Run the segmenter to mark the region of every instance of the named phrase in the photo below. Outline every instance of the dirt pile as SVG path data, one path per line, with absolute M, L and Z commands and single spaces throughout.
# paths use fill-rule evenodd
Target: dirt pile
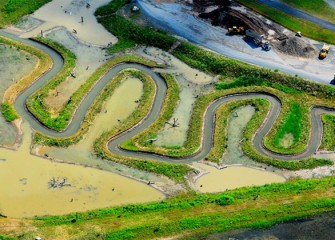
M 317 52 L 317 49 L 312 45 L 306 42 L 302 39 L 297 37 L 292 37 L 280 42 L 279 42 L 275 44 L 277 49 L 281 52 L 287 54 L 295 56 L 308 58 L 311 57 L 316 56 Z

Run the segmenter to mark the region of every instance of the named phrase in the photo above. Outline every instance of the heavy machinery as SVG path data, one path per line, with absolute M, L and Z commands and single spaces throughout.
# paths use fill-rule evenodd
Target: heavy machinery
M 264 35 L 257 32 L 251 29 L 247 29 L 245 32 L 246 36 L 252 39 L 254 43 L 258 46 L 262 47 L 263 50 L 267 51 L 271 50 L 271 47 L 269 42 L 264 39 Z
M 232 35 L 237 34 L 242 34 L 240 35 L 244 34 L 245 30 L 244 27 L 240 26 L 239 27 L 235 26 L 234 26 L 230 28 L 228 28 L 228 34 Z
M 330 46 L 326 44 L 325 43 L 320 51 L 319 55 L 319 59 L 324 59 L 327 55 L 329 51 L 330 47 Z

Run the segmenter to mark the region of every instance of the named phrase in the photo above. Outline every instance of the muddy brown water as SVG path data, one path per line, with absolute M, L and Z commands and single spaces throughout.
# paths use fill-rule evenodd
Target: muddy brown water
M 10 46 L 0 45 L 0 99 L 2 100 L 4 94 L 7 88 L 14 83 L 19 80 L 33 69 L 37 62 L 37 59 L 33 56 L 25 52 L 19 51 L 17 49 L 8 47 Z M 11 145 L 15 142 L 16 136 L 16 131 L 14 127 L 10 123 L 6 122 L 2 115 L 0 113 L 0 145 Z
M 94 15 L 95 10 L 100 6 L 107 4 L 111 0 L 90 1 L 91 7 L 86 9 L 86 1 L 74 0 L 70 1 L 66 0 L 53 0 L 53 1 L 43 6 L 34 13 L 34 18 L 44 21 L 44 23 L 31 31 L 21 35 L 21 37 L 29 37 L 39 35 L 41 30 L 45 31 L 53 28 L 57 26 L 65 26 L 71 33 L 75 28 L 76 32 L 76 36 L 82 41 L 90 44 L 101 45 L 105 46 L 110 43 L 117 43 L 117 38 L 107 31 L 102 25 L 98 23 Z M 83 17 L 84 22 L 81 22 L 81 17 Z
M 222 163 L 229 166 L 229 167 L 220 170 L 211 166 L 199 163 L 192 163 L 196 167 L 205 170 L 206 174 L 197 179 L 195 183 L 195 188 L 201 192 L 218 192 L 241 187 L 263 185 L 268 183 L 283 182 L 287 179 L 273 172 L 247 167 L 245 166 L 258 167 L 263 166 L 253 161 L 243 154 L 240 141 L 242 138 L 243 131 L 255 112 L 254 108 L 250 106 L 245 106 L 237 109 L 232 113 L 230 114 L 228 124 L 228 132 L 227 130 L 228 137 L 227 148 L 222 158 Z M 238 165 L 245 165 L 243 166 L 235 166 Z
M 201 192 L 221 192 L 229 189 L 233 189 L 241 187 L 250 186 L 258 186 L 271 183 L 283 182 L 287 181 L 284 178 L 274 173 L 262 170 L 250 168 L 242 166 L 230 166 L 221 170 L 214 167 L 199 163 L 194 163 L 193 165 L 199 168 L 201 168 L 208 172 L 197 180 L 195 184 L 196 189 Z
M 85 44 L 81 44 L 78 40 L 74 38 L 72 34 L 64 28 L 59 28 L 45 35 L 48 38 L 61 44 L 75 54 L 77 56 L 75 69 L 72 71 L 76 74 L 76 79 L 70 76 L 63 82 L 54 90 L 49 92 L 49 96 L 45 98 L 45 103 L 52 109 L 57 112 L 62 108 L 72 95 L 80 86 L 84 84 L 87 79 L 93 74 L 95 70 L 103 64 L 106 58 L 105 54 L 106 54 L 105 50 L 94 46 L 90 46 Z
M 0 148 L 0 180 L 3 184 L 0 185 L 1 198 L 0 199 L 0 213 L 7 216 L 19 218 L 46 215 L 58 215 L 73 212 L 77 212 L 123 204 L 145 202 L 159 200 L 164 198 L 164 194 L 154 189 L 143 183 L 112 173 L 92 168 L 86 168 L 82 166 L 53 162 L 35 156 L 30 154 L 31 132 L 28 125 L 24 125 L 24 136 L 23 145 L 16 151 Z M 65 186 L 61 188 L 50 188 L 48 184 L 53 178 L 60 181 L 64 178 L 70 186 Z
M 41 154 L 47 154 L 51 157 L 61 159 L 70 159 L 77 163 L 86 162 L 87 158 L 91 159 L 93 150 L 92 147 L 94 142 L 103 132 L 111 129 L 116 126 L 120 125 L 122 121 L 131 115 L 138 105 L 135 101 L 141 98 L 143 91 L 143 83 L 137 78 L 128 77 L 115 91 L 111 97 L 105 102 L 101 113 L 97 115 L 90 129 L 81 142 L 67 148 L 46 147 L 42 147 L 39 152 Z
M 51 158 L 60 159 L 67 162 L 74 163 L 96 167 L 110 171 L 115 171 L 136 176 L 144 180 L 149 180 L 150 174 L 132 169 L 107 161 L 103 161 L 94 155 L 92 147 L 94 142 L 103 132 L 111 129 L 116 126 L 120 125 L 135 109 L 139 105 L 135 101 L 141 98 L 143 91 L 143 83 L 136 78 L 128 77 L 115 91 L 111 97 L 106 101 L 102 109 L 102 112 L 96 116 L 88 132 L 80 142 L 67 148 L 45 147 L 40 147 L 37 152 L 41 155 L 47 154 Z M 150 178 L 151 182 L 155 180 Z
M 123 176 L 106 171 L 74 165 L 53 162 L 29 154 L 31 138 L 31 132 L 28 126 L 24 125 L 24 142 L 18 151 L 0 149 L 0 173 L 0 181 L 8 184 L 1 184 L 0 189 L 2 195 L 0 199 L 0 213 L 12 217 L 31 217 L 37 215 L 57 215 L 130 203 L 148 202 L 165 198 L 164 194 L 145 184 Z M 59 158 L 70 162 L 81 163 L 81 159 L 87 162 L 91 159 L 87 157 L 91 152 L 92 143 L 103 131 L 111 128 L 119 123 L 118 119 L 122 121 L 131 114 L 138 104 L 133 101 L 141 97 L 143 90 L 142 82 L 134 78 L 129 78 L 116 89 L 115 93 L 105 105 L 101 114 L 99 114 L 85 139 L 78 144 L 67 149 L 51 148 L 44 148 L 42 153 L 47 153 L 52 157 Z M 48 182 L 53 178 L 61 180 L 65 177 L 71 186 L 59 188 L 48 188 Z

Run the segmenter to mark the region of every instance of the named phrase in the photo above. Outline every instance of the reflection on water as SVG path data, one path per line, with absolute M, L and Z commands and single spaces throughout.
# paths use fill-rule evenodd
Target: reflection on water
M 333 240 L 335 235 L 335 212 L 331 212 L 325 214 L 309 217 L 300 220 L 276 225 L 268 229 L 260 230 L 245 229 L 213 234 L 208 236 L 206 239 L 211 240 L 224 240 L 228 239 L 233 240 L 287 240 Z

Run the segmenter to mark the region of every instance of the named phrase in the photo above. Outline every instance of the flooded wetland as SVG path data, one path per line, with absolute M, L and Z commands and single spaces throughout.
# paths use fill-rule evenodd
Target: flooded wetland
M 94 154 L 93 143 L 103 133 L 121 125 L 136 109 L 143 94 L 143 82 L 134 77 L 126 77 L 102 106 L 102 111 L 96 115 L 89 130 L 80 142 L 65 148 L 32 145 L 32 137 L 33 131 L 26 121 L 22 123 L 22 142 L 14 149 L 8 149 L 17 141 L 17 133 L 14 127 L 0 115 L 0 146 L 7 146 L 0 149 L 0 182 L 5 183 L 0 185 L 0 214 L 7 217 L 22 218 L 49 215 L 58 215 L 132 203 L 139 203 L 162 200 L 171 195 L 185 191 L 185 187 L 157 174 L 131 168 L 121 164 L 101 159 Z M 115 44 L 118 40 L 98 23 L 93 14 L 98 7 L 111 1 L 110 0 L 90 1 L 90 7 L 83 1 L 54 0 L 42 7 L 31 16 L 27 17 L 16 26 L 9 29 L 22 37 L 36 36 L 43 32 L 44 36 L 63 45 L 77 56 L 74 72 L 77 77 L 69 76 L 43 99 L 53 115 L 56 115 L 77 89 L 108 59 L 112 57 L 106 54 L 105 47 L 109 44 Z M 191 163 L 187 165 L 201 172 L 196 179 L 186 179 L 187 184 L 196 192 L 213 193 L 246 186 L 257 186 L 272 183 L 283 182 L 292 177 L 306 176 L 311 177 L 311 171 L 284 171 L 255 162 L 244 154 L 241 148 L 243 132 L 255 112 L 255 107 L 245 106 L 230 114 L 227 129 L 227 146 L 220 160 L 220 168 L 204 161 Z M 211 75 L 190 67 L 169 53 L 152 47 L 139 46 L 126 52 L 169 66 L 161 69 L 152 69 L 153 71 L 170 73 L 175 77 L 180 89 L 180 99 L 169 120 L 177 119 L 178 127 L 171 128 L 168 123 L 158 131 L 154 144 L 158 146 L 182 147 L 186 140 L 193 109 L 197 98 L 214 90 L 214 85 L 220 77 Z M 37 63 L 37 59 L 29 54 L 0 44 L 0 99 L 8 87 L 31 71 Z M 286 136 L 285 143 L 290 146 L 290 136 Z

